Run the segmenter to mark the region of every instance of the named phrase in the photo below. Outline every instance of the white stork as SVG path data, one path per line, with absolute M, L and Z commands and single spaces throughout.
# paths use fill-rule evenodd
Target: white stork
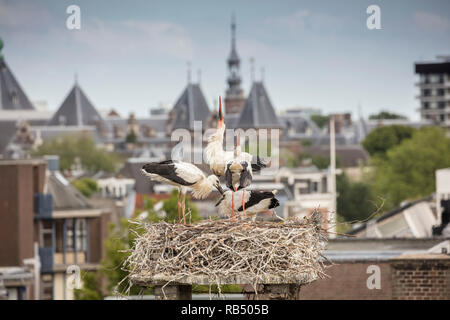
M 210 166 L 210 170 L 219 177 L 225 174 L 227 164 L 236 159 L 238 162 L 245 161 L 249 164 L 249 170 L 253 169 L 255 171 L 259 170 L 263 167 L 267 166 L 267 162 L 262 160 L 257 156 L 255 165 L 252 163 L 253 157 L 252 155 L 246 152 L 241 151 L 239 135 L 237 141 L 237 146 L 234 151 L 225 151 L 223 145 L 224 135 L 226 127 L 223 116 L 222 109 L 221 98 L 219 95 L 219 118 L 216 132 L 209 136 L 207 145 L 205 149 L 206 161 Z
M 234 158 L 226 164 L 225 178 L 227 187 L 232 190 L 235 191 L 245 188 L 251 184 L 253 177 L 253 170 L 258 171 L 267 166 L 267 161 L 262 161 L 257 155 L 256 159 L 257 159 L 256 164 L 252 164 L 253 156 L 246 152 L 242 152 L 240 141 L 240 135 L 238 130 L 236 144 L 234 154 Z M 245 209 L 244 197 L 242 197 L 242 202 L 243 212 L 244 216 L 246 212 Z M 234 212 L 234 195 L 232 195 L 232 212 Z
M 188 189 L 192 189 L 192 195 L 196 198 L 202 199 L 208 196 L 212 191 L 215 186 L 222 194 L 223 191 L 218 177 L 214 175 L 206 176 L 199 168 L 192 164 L 180 161 L 167 160 L 158 163 L 154 162 L 146 164 L 141 169 L 144 174 L 154 180 L 170 184 L 178 187 L 179 191 L 177 202 L 178 208 L 179 221 L 181 221 L 180 212 L 180 205 L 182 212 L 184 225 L 186 223 L 185 216 L 185 207 L 186 193 Z M 181 202 L 180 201 L 180 195 L 182 195 Z
M 279 206 L 279 201 L 275 197 L 277 190 L 273 190 L 272 192 L 251 190 L 252 191 L 244 190 L 243 189 L 243 193 L 235 194 L 239 201 L 242 201 L 245 205 L 247 215 L 253 216 L 253 222 L 256 217 L 256 214 L 262 212 L 275 208 Z M 229 216 L 233 216 L 233 209 L 230 209 L 233 199 L 233 191 L 227 190 L 222 194 L 222 198 L 218 201 L 216 205 L 219 209 L 219 213 L 223 215 Z M 238 213 L 244 211 L 244 205 L 236 209 Z M 242 200 L 238 198 L 242 196 Z
M 225 151 L 223 147 L 224 134 L 226 127 L 224 121 L 222 110 L 221 98 L 219 95 L 219 118 L 216 132 L 208 137 L 208 143 L 205 149 L 206 161 L 210 166 L 210 170 L 218 177 L 224 175 L 225 171 L 226 163 L 234 158 L 232 151 Z

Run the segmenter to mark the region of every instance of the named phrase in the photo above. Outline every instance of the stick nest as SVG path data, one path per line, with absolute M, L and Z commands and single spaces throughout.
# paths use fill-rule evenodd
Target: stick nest
M 130 283 L 143 286 L 155 284 L 166 285 L 171 282 L 187 284 L 251 284 L 255 289 L 258 284 L 276 283 L 305 284 L 324 277 L 322 255 L 326 240 L 325 233 L 320 226 L 320 213 L 316 212 L 309 218 L 289 220 L 281 223 L 269 222 L 236 222 L 207 220 L 192 225 L 172 224 L 164 222 L 156 223 L 141 223 L 141 227 L 145 228 L 145 232 L 137 238 L 129 256 L 125 263 L 128 269 Z

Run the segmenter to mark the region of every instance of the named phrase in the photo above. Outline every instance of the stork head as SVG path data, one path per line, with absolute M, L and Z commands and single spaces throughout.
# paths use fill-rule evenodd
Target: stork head
M 218 121 L 217 126 L 218 129 L 222 128 L 224 124 L 224 120 L 223 116 L 222 109 L 221 97 L 219 95 L 219 117 Z
M 221 186 L 221 184 L 219 178 L 215 175 L 211 175 L 207 178 L 211 184 L 222 194 L 225 192 Z
M 241 171 L 243 170 L 243 166 L 238 162 L 234 161 L 229 167 L 230 171 Z

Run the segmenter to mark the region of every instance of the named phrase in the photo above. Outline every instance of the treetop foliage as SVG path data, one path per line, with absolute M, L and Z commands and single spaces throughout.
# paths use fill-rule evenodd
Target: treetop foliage
M 60 170 L 71 170 L 78 160 L 84 170 L 91 172 L 105 171 L 106 172 L 115 172 L 120 162 L 119 157 L 113 153 L 96 146 L 94 141 L 89 135 L 81 133 L 83 134 L 69 135 L 64 135 L 49 141 L 45 142 L 32 153 L 33 156 L 58 155 L 60 160 Z
M 370 132 L 366 137 L 362 143 L 362 145 L 366 150 L 372 157 L 377 156 L 384 157 L 387 151 L 393 147 L 400 144 L 403 140 L 411 138 L 413 134 L 417 129 L 410 127 L 398 125 L 394 125 L 390 126 L 385 126 L 379 127 Z

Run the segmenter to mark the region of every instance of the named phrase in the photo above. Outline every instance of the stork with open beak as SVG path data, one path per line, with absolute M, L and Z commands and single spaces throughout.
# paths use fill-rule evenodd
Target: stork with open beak
M 243 212 L 245 203 L 246 212 L 248 216 L 252 217 L 252 220 L 255 221 L 257 214 L 268 210 L 273 209 L 279 206 L 279 201 L 275 197 L 277 190 L 273 190 L 272 192 L 251 190 L 249 191 L 244 189 L 242 193 L 235 194 L 239 201 L 242 201 L 243 205 L 236 210 L 236 213 Z M 228 190 L 223 193 L 221 198 L 216 205 L 219 209 L 219 213 L 223 215 L 232 216 L 233 212 L 233 209 L 230 209 L 230 205 L 233 200 L 233 191 Z M 238 198 L 242 196 L 242 199 Z
M 185 213 L 185 203 L 187 190 L 192 189 L 192 194 L 194 198 L 202 199 L 207 197 L 215 187 L 219 192 L 224 193 L 218 177 L 214 175 L 206 176 L 199 168 L 192 164 L 180 161 L 167 160 L 160 162 L 154 162 L 146 164 L 142 167 L 141 171 L 152 180 L 163 182 L 178 187 L 179 190 L 177 202 L 179 220 L 181 223 L 180 210 L 181 207 L 184 225 L 186 224 Z
M 206 161 L 210 166 L 210 170 L 218 177 L 224 175 L 227 162 L 233 159 L 233 151 L 225 151 L 223 145 L 224 135 L 226 127 L 223 116 L 222 109 L 221 98 L 219 95 L 219 117 L 217 125 L 217 129 L 215 133 L 208 137 L 208 143 L 205 149 Z

